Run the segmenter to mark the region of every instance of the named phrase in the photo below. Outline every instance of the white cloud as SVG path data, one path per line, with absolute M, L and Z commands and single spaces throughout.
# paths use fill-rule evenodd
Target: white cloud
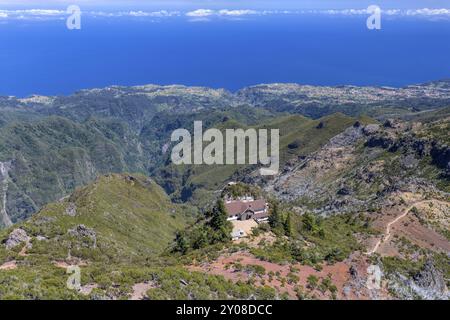
M 161 10 L 159 11 L 144 11 L 140 10 L 134 11 L 118 11 L 114 12 L 94 11 L 82 11 L 83 15 L 95 17 L 108 17 L 153 18 L 166 18 L 184 16 L 188 17 L 191 21 L 196 20 L 207 21 L 212 18 L 216 17 L 231 18 L 229 19 L 250 16 L 277 15 L 301 15 L 314 14 L 319 15 L 350 16 L 369 15 L 370 13 L 365 9 L 322 10 L 281 11 L 238 9 L 224 9 L 220 10 L 204 9 L 197 9 L 197 10 L 186 12 Z M 25 10 L 0 10 L 0 17 L 2 20 L 9 19 L 23 19 L 38 20 L 61 19 L 69 14 L 64 10 L 46 9 L 27 9 Z M 446 8 L 436 9 L 423 8 L 421 9 L 390 9 L 382 10 L 382 14 L 394 17 L 420 17 L 432 19 L 433 18 L 450 18 L 450 9 Z
M 169 17 L 176 16 L 180 15 L 180 13 L 176 11 L 173 11 L 169 12 L 165 10 L 161 10 L 161 11 L 150 12 L 136 11 L 132 11 L 128 12 L 129 17 L 130 16 L 139 17 Z
M 369 15 L 372 13 L 365 9 L 352 9 L 332 10 L 334 9 L 326 10 L 312 10 L 290 11 L 267 11 L 245 10 L 232 10 L 226 9 L 220 10 L 202 9 L 198 9 L 184 14 L 189 17 L 196 18 L 223 17 L 236 17 L 254 15 L 282 15 L 280 14 L 299 15 L 313 14 L 324 15 L 336 15 L 350 16 Z M 417 17 L 450 17 L 450 9 L 442 8 L 444 9 L 432 9 L 424 8 L 422 9 L 411 9 L 407 10 L 395 9 L 391 9 L 381 10 L 382 14 L 394 17 L 414 16 Z
M 0 10 L 0 18 L 21 19 L 38 20 L 58 19 L 70 15 L 65 11 L 59 10 L 45 9 L 29 9 L 25 10 Z M 179 16 L 182 14 L 177 11 L 170 11 L 162 10 L 160 11 L 154 11 L 150 12 L 142 11 L 119 11 L 115 12 L 97 11 L 82 11 L 83 15 L 95 17 L 144 17 L 163 18 L 168 17 Z
M 260 14 L 262 13 L 254 10 L 231 10 L 223 9 L 225 10 L 220 10 L 218 11 L 218 15 L 225 16 L 236 16 L 251 15 Z
M 63 15 L 67 15 L 65 11 L 49 9 L 28 9 L 24 10 L 0 10 L 0 18 L 9 19 L 35 19 L 39 20 L 52 19 L 60 19 Z
M 198 10 L 188 12 L 187 11 L 186 16 L 191 17 L 206 17 L 211 16 L 216 14 L 216 11 L 208 9 L 196 9 Z
M 9 11 L 10 13 L 20 15 L 43 16 L 59 16 L 67 13 L 65 11 L 48 9 L 29 9 L 27 10 L 15 10 Z
M 439 16 L 450 16 L 450 9 L 443 8 L 441 9 L 432 9 L 424 8 L 422 9 L 413 9 L 405 10 L 395 9 L 381 10 L 381 13 L 392 16 L 416 16 L 420 17 Z M 367 9 L 344 9 L 342 10 L 313 10 L 309 11 L 310 13 L 322 14 L 337 15 L 365 15 L 370 14 Z M 308 12 L 308 11 L 304 11 L 304 12 Z
M 84 12 L 84 14 L 95 16 L 110 17 L 128 17 L 126 16 L 133 17 L 157 17 L 162 18 L 166 17 L 179 16 L 181 12 L 175 11 L 167 11 L 165 10 L 149 12 L 138 10 L 140 11 L 130 11 L 110 12 L 96 11 Z
M 416 15 L 425 16 L 450 16 L 450 9 L 444 9 L 446 8 L 440 9 L 436 9 L 422 8 L 424 9 L 408 10 L 406 11 L 406 15 L 413 16 L 418 16 Z
M 342 10 L 332 10 L 316 11 L 312 12 L 315 13 L 319 13 L 333 15 L 360 15 L 364 14 L 364 15 L 368 13 L 367 9 L 346 9 Z
M 220 10 L 202 9 L 196 9 L 198 10 L 191 11 L 186 13 L 185 15 L 189 17 L 206 17 L 215 16 L 234 17 L 252 15 L 261 15 L 266 14 L 270 11 L 260 11 L 245 9 L 247 10 L 234 10 L 224 9 Z

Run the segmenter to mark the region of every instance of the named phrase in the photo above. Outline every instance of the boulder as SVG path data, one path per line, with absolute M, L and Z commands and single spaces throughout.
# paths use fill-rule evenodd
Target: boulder
M 347 196 L 345 195 L 350 195 L 351 193 L 351 189 L 347 187 L 343 186 L 345 187 L 340 188 L 337 193 L 338 195 Z
M 67 207 L 65 211 L 65 214 L 72 217 L 76 216 L 77 212 L 76 210 L 77 208 L 75 204 L 74 203 L 70 203 Z
M 30 237 L 27 235 L 26 231 L 20 228 L 18 228 L 13 230 L 10 234 L 8 238 L 5 242 L 5 245 L 8 250 L 12 249 L 16 247 L 22 243 L 27 243 L 30 241 Z
M 363 129 L 363 133 L 366 135 L 371 135 L 376 133 L 380 130 L 380 126 L 377 124 L 368 124 L 370 125 L 366 125 Z
M 414 276 L 413 278 L 416 286 L 413 286 L 417 294 L 419 294 L 422 298 L 427 299 L 449 299 L 449 293 L 447 288 L 445 279 L 443 274 L 437 270 L 431 260 L 427 260 L 423 269 Z
M 68 233 L 72 236 L 80 240 L 83 240 L 83 238 L 87 238 L 91 240 L 92 242 L 91 244 L 87 244 L 87 246 L 91 246 L 95 248 L 96 246 L 96 233 L 93 229 L 89 228 L 82 224 L 81 224 L 73 228 L 68 230 Z M 86 243 L 83 244 L 86 245 Z

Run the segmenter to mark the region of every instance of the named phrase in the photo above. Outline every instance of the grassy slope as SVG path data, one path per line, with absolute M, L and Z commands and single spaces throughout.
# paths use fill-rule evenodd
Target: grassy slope
M 267 287 L 255 288 L 250 284 L 242 283 L 233 283 L 219 276 L 206 275 L 199 272 L 191 272 L 182 267 L 172 256 L 160 255 L 172 240 L 176 229 L 182 229 L 195 215 L 191 208 L 172 204 L 162 189 L 148 178 L 124 175 L 111 175 L 101 178 L 87 187 L 77 190 L 72 196 L 57 203 L 49 205 L 26 222 L 17 225 L 13 228 L 22 228 L 31 236 L 32 249 L 27 249 L 25 256 L 18 253 L 23 249 L 24 243 L 11 250 L 7 250 L 4 245 L 0 243 L 0 266 L 7 262 L 15 261 L 17 268 L 12 270 L 0 270 L 0 299 L 127 299 L 133 291 L 132 286 L 137 283 L 150 282 L 155 286 L 146 293 L 152 299 L 248 299 L 252 297 L 259 299 L 275 298 L 275 290 Z M 76 291 L 67 289 L 66 282 L 69 276 L 65 269 L 55 265 L 56 261 L 80 265 L 81 269 L 81 285 L 95 284 L 96 288 L 87 296 Z M 90 237 L 71 236 L 67 231 L 82 224 L 96 232 L 96 247 Z M 64 213 L 71 203 L 76 205 L 76 216 L 72 217 Z M 0 239 L 5 241 L 12 228 L 0 232 Z M 45 236 L 47 240 L 38 241 L 36 236 Z
M 63 196 L 73 191 L 75 187 L 89 183 L 99 174 L 130 171 L 137 172 L 143 172 L 143 164 L 137 151 L 136 142 L 129 137 L 126 126 L 120 123 L 93 120 L 83 124 L 76 123 L 64 118 L 56 117 L 51 117 L 30 123 L 17 122 L 0 129 L 0 161 L 13 161 L 13 169 L 9 172 L 10 177 L 7 204 L 8 213 L 14 222 L 27 217 L 42 206 Z
M 353 124 L 358 120 L 363 123 L 368 123 L 374 121 L 369 118 L 354 118 L 338 113 L 316 120 L 312 120 L 299 115 L 282 116 L 275 119 L 269 120 L 262 124 L 254 126 L 248 126 L 233 119 L 228 120 L 217 125 L 216 128 L 223 130 L 229 128 L 233 128 L 280 129 L 280 153 L 281 161 L 280 168 L 288 160 L 298 156 L 305 156 L 317 150 L 329 141 L 329 139 L 338 134 Z M 229 165 L 209 166 L 205 165 L 201 166 L 175 166 L 170 164 L 163 168 L 161 176 L 168 176 L 164 179 L 158 180 L 167 187 L 165 183 L 169 182 L 170 187 L 165 189 L 174 196 L 178 197 L 183 194 L 183 189 L 189 188 L 188 195 L 193 190 L 195 203 L 205 200 L 208 196 L 208 191 L 213 191 L 220 190 L 226 181 L 230 180 L 233 176 L 244 170 L 249 170 L 248 166 Z M 299 142 L 298 148 L 290 148 L 289 145 L 294 142 Z M 324 127 L 317 127 L 321 122 Z M 202 188 L 205 190 L 198 190 Z
M 125 175 L 111 175 L 101 178 L 87 187 L 78 190 L 70 197 L 60 202 L 49 205 L 26 222 L 0 232 L 0 239 L 5 240 L 13 228 L 23 228 L 31 238 L 32 248 L 27 250 L 27 256 L 18 254 L 24 245 L 22 244 L 12 250 L 7 250 L 4 245 L 0 245 L 0 265 L 8 261 L 17 261 L 18 269 L 0 272 L 0 298 L 4 295 L 17 295 L 22 298 L 27 292 L 24 288 L 32 284 L 34 280 L 42 283 L 37 285 L 47 296 L 56 291 L 61 295 L 69 294 L 62 283 L 66 277 L 63 270 L 54 266 L 53 261 L 66 261 L 70 263 L 82 261 L 88 263 L 84 276 L 90 278 L 100 277 L 104 276 L 101 270 L 107 270 L 113 266 L 126 265 L 140 266 L 157 264 L 159 255 L 173 239 L 176 230 L 183 228 L 193 213 L 190 208 L 179 206 L 174 206 L 161 188 L 152 181 L 143 177 L 133 177 Z M 96 246 L 92 238 L 72 235 L 67 231 L 81 224 L 93 230 L 96 235 Z M 76 216 L 72 217 L 66 214 L 66 209 L 71 203 L 76 205 Z M 7 280 L 17 276 L 17 281 L 13 284 Z M 48 238 L 38 242 L 37 236 Z M 72 258 L 68 259 L 69 251 Z

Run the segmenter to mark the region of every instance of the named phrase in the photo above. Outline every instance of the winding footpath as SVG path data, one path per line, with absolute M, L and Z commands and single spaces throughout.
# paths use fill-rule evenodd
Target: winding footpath
M 446 202 L 437 200 L 425 200 L 423 201 L 419 201 L 414 203 L 405 210 L 401 215 L 397 217 L 392 221 L 387 224 L 385 233 L 384 234 L 380 240 L 379 239 L 373 248 L 373 249 L 367 252 L 366 251 L 366 255 L 371 255 L 373 254 L 379 249 L 380 245 L 387 241 L 390 238 L 391 234 L 391 227 L 396 223 L 406 216 L 416 205 L 430 203 L 436 202 L 440 203 L 444 203 L 447 204 Z

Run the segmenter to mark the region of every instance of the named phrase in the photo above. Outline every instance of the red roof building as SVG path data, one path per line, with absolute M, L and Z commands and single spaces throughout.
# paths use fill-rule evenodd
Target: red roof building
M 267 220 L 269 214 L 268 205 L 264 199 L 255 200 L 246 198 L 242 199 L 236 200 L 231 200 L 225 201 L 225 207 L 228 214 L 228 220 L 245 220 L 254 219 L 259 221 L 263 220 Z

